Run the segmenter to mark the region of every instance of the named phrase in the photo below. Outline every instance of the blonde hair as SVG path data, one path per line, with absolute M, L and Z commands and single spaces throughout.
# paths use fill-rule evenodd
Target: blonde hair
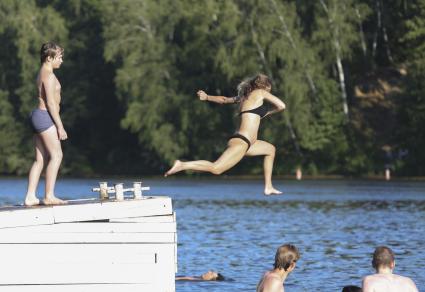
M 286 272 L 288 268 L 300 258 L 300 255 L 298 250 L 294 245 L 290 244 L 286 244 L 279 247 L 276 252 L 275 259 L 274 268 L 283 269 L 284 269 Z

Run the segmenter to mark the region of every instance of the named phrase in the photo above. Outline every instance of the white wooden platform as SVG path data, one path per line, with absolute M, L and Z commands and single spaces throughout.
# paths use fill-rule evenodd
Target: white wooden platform
M 74 201 L 67 205 L 57 206 L 15 207 L 0 207 L 0 291 L 44 291 L 110 291 L 129 292 L 133 291 L 160 292 L 175 292 L 175 274 L 177 267 L 177 239 L 175 214 L 173 213 L 171 199 L 167 197 L 146 197 L 142 200 L 128 200 L 120 202 L 91 200 Z

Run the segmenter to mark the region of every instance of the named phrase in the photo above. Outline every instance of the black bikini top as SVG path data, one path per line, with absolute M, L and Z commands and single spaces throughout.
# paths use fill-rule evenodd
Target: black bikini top
M 262 118 L 267 114 L 269 110 L 267 105 L 263 103 L 262 105 L 258 107 L 253 109 L 240 112 L 239 115 L 241 115 L 245 113 L 251 113 L 259 115 Z

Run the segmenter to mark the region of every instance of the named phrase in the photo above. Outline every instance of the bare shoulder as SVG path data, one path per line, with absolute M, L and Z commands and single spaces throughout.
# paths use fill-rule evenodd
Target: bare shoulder
M 263 291 L 268 292 L 273 292 L 282 291 L 283 287 L 283 284 L 277 279 L 275 279 L 271 278 L 264 283 L 264 287 Z
M 399 275 L 397 275 L 398 280 L 402 283 L 412 288 L 414 288 L 415 289 L 410 291 L 418 291 L 416 286 L 414 282 L 411 278 Z
M 265 97 L 264 92 L 268 92 L 267 91 L 260 89 L 255 89 L 249 94 L 248 98 L 253 101 L 259 101 L 264 99 Z
M 263 291 L 266 292 L 278 292 L 283 291 L 283 285 L 281 280 L 275 275 L 271 273 L 269 273 L 269 274 L 265 276 L 263 287 Z
M 55 84 L 56 80 L 57 81 L 56 77 L 53 72 L 41 71 L 40 74 L 40 78 L 43 83 L 50 84 Z
M 272 94 L 268 91 L 263 89 L 256 89 L 251 92 L 251 95 L 256 97 L 257 98 L 265 98 L 270 95 Z
M 373 291 L 373 288 L 378 279 L 377 279 L 375 275 L 368 275 L 363 278 L 362 284 L 363 290 L 364 292 L 368 292 Z
M 370 281 L 374 279 L 375 277 L 375 275 L 368 275 L 364 277 L 363 280 L 364 281 Z

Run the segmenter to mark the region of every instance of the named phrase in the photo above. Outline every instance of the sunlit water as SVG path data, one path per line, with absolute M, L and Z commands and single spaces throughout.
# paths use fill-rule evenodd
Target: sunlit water
M 199 275 L 210 269 L 218 271 L 230 280 L 222 282 L 176 282 L 177 292 L 198 291 L 255 291 L 256 284 L 264 271 L 271 268 L 276 248 L 283 243 L 292 243 L 300 248 L 301 257 L 294 272 L 285 281 L 286 291 L 341 291 L 342 286 L 352 284 L 360 286 L 362 277 L 373 272 L 371 265 L 371 254 L 377 245 L 389 245 L 396 253 L 396 272 L 412 278 L 420 290 L 425 291 L 425 255 L 423 251 L 425 240 L 425 183 L 419 182 L 347 181 L 276 181 L 275 186 L 285 191 L 285 195 L 276 197 L 266 197 L 262 195 L 262 181 L 222 179 L 218 180 L 166 179 L 146 179 L 145 184 L 151 186 L 150 195 L 167 195 L 172 196 L 178 224 L 178 275 Z M 97 180 L 73 179 L 61 179 L 57 186 L 57 193 L 66 198 L 85 198 L 94 196 L 89 192 Z M 26 186 L 25 179 L 0 179 L 0 205 L 21 203 Z M 110 178 L 111 183 L 119 180 Z M 126 183 L 133 181 L 129 178 Z

